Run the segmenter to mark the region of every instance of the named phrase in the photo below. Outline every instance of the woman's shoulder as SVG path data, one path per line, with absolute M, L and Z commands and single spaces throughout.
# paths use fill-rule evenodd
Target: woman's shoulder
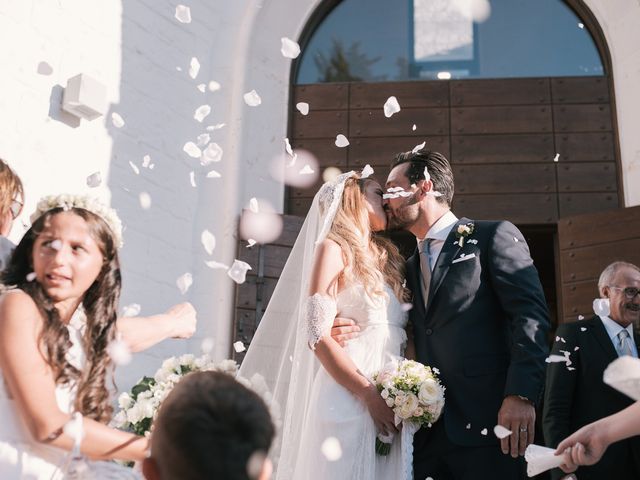
M 25 292 L 19 289 L 12 289 L 4 292 L 0 297 L 0 325 L 4 327 L 10 326 L 15 323 L 27 325 L 32 324 L 41 320 L 41 314 L 34 300 Z

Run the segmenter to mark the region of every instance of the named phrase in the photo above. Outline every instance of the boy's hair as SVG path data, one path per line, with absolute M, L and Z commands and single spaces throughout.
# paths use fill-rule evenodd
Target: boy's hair
M 0 219 L 4 219 L 10 208 L 14 200 L 24 201 L 24 195 L 23 186 L 21 180 L 5 162 L 0 158 Z
M 267 455 L 274 436 L 275 429 L 267 406 L 257 394 L 244 386 L 228 374 L 212 371 L 189 373 L 175 387 L 163 403 L 155 423 L 151 439 L 152 455 L 163 479 L 201 480 L 208 479 L 247 480 L 251 478 L 248 472 L 248 461 L 255 453 Z

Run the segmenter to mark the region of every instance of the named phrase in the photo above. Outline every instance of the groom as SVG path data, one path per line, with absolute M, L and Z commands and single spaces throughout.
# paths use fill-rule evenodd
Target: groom
M 390 228 L 406 229 L 416 236 L 419 246 L 407 262 L 407 287 L 413 292 L 413 307 L 409 313 L 417 361 L 439 369 L 441 381 L 446 388 L 444 415 L 432 428 L 422 428 L 414 438 L 414 478 L 421 480 L 431 477 L 437 480 L 525 479 L 523 455 L 525 449 L 534 439 L 535 408 L 542 390 L 547 353 L 546 337 L 549 329 L 548 311 L 538 275 L 521 232 L 509 222 L 476 221 L 465 218 L 458 219 L 450 210 L 454 189 L 453 174 L 448 160 L 440 153 L 425 150 L 398 154 L 386 184 L 387 198 L 384 202 Z M 339 341 L 348 338 L 355 327 L 341 326 L 348 322 L 338 318 L 331 333 Z M 512 431 L 511 435 L 499 441 L 493 433 L 494 425 L 501 425 Z

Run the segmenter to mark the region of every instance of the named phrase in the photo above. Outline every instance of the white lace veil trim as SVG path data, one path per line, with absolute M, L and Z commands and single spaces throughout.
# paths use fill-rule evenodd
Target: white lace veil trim
M 263 376 L 274 398 L 273 410 L 278 416 L 276 420 L 277 434 L 270 454 L 275 466 L 274 479 L 292 479 L 297 450 L 308 414 L 307 410 L 313 381 L 320 365 L 308 343 L 307 320 L 304 316 L 304 305 L 309 293 L 309 285 L 316 245 L 324 239 L 328 234 L 341 201 L 346 181 L 357 173 L 352 171 L 340 175 L 333 181 L 324 184 L 314 198 L 311 207 L 291 252 L 263 317 L 254 335 L 239 371 L 240 376 L 249 378 L 257 372 Z

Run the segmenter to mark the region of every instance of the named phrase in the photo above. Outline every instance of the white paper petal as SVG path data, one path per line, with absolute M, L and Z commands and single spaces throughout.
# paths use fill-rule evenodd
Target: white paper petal
M 558 153 L 557 152 L 553 160 L 555 162 L 559 162 L 559 160 L 560 154 Z
M 228 270 L 229 268 L 230 267 L 225 264 L 220 262 L 212 261 L 205 261 L 205 263 L 209 268 L 216 269 L 223 269 Z
M 299 172 L 299 174 L 304 175 L 311 175 L 315 173 L 315 172 L 309 165 L 305 165 Z
M 585 317 L 582 315 L 578 315 L 578 320 L 581 321 L 579 320 L 584 320 Z
M 188 291 L 191 286 L 193 282 L 192 274 L 187 272 L 177 278 L 176 283 L 180 291 L 183 295 Z
M 190 171 L 190 182 L 191 186 L 195 188 L 197 187 L 195 179 L 195 173 L 194 171 Z
M 211 255 L 216 246 L 216 238 L 209 230 L 205 229 L 201 235 L 201 241 L 205 249 L 209 255 Z
M 220 162 L 224 153 L 222 148 L 216 143 L 212 141 L 206 148 L 203 152 L 200 161 L 202 165 L 207 165 L 213 163 Z
M 150 166 L 151 158 L 148 154 L 143 157 L 143 161 L 142 166 L 143 168 L 147 168 Z
M 184 23 L 186 24 L 191 23 L 191 17 L 190 8 L 184 5 L 181 5 L 181 4 L 176 6 L 175 17 L 179 22 Z
M 366 164 L 362 171 L 361 175 L 361 179 L 364 179 L 369 177 L 374 174 L 374 171 L 372 167 L 368 164 Z
M 244 94 L 243 98 L 244 98 L 245 103 L 249 106 L 254 107 L 259 106 L 262 102 L 261 98 L 256 91 L 257 90 L 252 90 L 249 92 Z
M 134 304 L 130 304 L 123 307 L 122 314 L 125 317 L 133 317 L 138 316 L 141 310 L 141 306 L 136 303 L 132 303 Z
M 404 303 L 401 305 L 402 311 L 406 312 L 410 311 L 413 307 L 413 304 L 411 303 Z
M 244 283 L 246 279 L 246 275 L 247 271 L 251 269 L 250 265 L 245 262 L 236 259 L 231 266 L 227 272 L 228 276 L 237 283 L 240 284 Z
M 140 173 L 139 168 L 131 161 L 128 162 L 134 173 L 137 175 Z
M 441 80 L 450 80 L 452 77 L 451 72 L 445 71 L 441 71 L 437 73 L 437 78 Z
M 321 451 L 322 453 L 328 461 L 333 462 L 338 461 L 342 456 L 342 450 L 341 445 L 338 439 L 334 437 L 327 437 L 323 442 L 321 446 Z
M 250 238 L 248 239 L 247 240 L 247 244 L 248 242 L 247 248 L 251 248 L 252 247 L 257 243 L 254 239 Z
M 204 133 L 197 136 L 197 146 L 200 147 L 205 147 L 210 141 L 211 136 L 207 133 Z
M 122 128 L 125 124 L 124 120 L 123 119 L 118 113 L 114 112 L 111 114 L 112 124 L 117 128 Z
M 502 439 L 507 437 L 511 435 L 512 431 L 500 425 L 496 425 L 494 428 L 494 434 L 495 434 L 497 438 Z
M 200 91 L 200 92 L 205 93 L 206 89 L 206 84 L 202 83 L 200 84 L 198 84 L 196 88 Z
M 202 122 L 210 113 L 212 108 L 208 105 L 200 105 L 196 110 L 194 114 L 194 119 L 198 121 L 198 122 Z
M 342 148 L 346 147 L 350 144 L 347 138 L 342 134 L 338 134 L 336 137 L 335 144 L 337 147 Z
M 385 103 L 383 108 L 385 117 L 389 118 L 393 115 L 401 110 L 401 108 L 396 97 L 394 96 L 390 96 Z
M 424 171 L 425 181 L 427 182 L 431 180 L 430 174 L 427 167 L 425 165 Z
M 196 78 L 200 70 L 200 64 L 197 58 L 196 57 L 192 57 L 190 61 L 189 74 L 189 75 L 192 79 Z
M 132 355 L 130 349 L 124 341 L 120 340 L 113 340 L 107 347 L 107 352 L 111 359 L 115 365 L 120 366 L 126 365 L 130 363 L 132 359 Z
M 31 272 L 27 274 L 26 277 L 25 277 L 28 282 L 34 281 L 36 277 L 36 273 L 35 272 Z
M 207 126 L 206 129 L 208 131 L 214 131 L 222 128 L 226 126 L 226 123 L 225 123 L 214 124 L 216 125 Z
M 286 138 L 284 139 L 285 143 L 285 150 L 289 155 L 293 157 L 294 155 L 294 153 L 290 143 L 289 138 Z
M 213 92 L 217 91 L 221 89 L 221 84 L 215 81 L 211 81 L 208 83 L 208 87 L 209 91 Z
M 233 346 L 234 350 L 238 353 L 240 353 L 246 350 L 246 348 L 242 341 L 238 341 L 233 344 Z
M 594 313 L 600 317 L 605 317 L 609 316 L 610 312 L 610 303 L 608 298 L 596 298 L 593 302 L 593 309 Z
M 416 131 L 417 127 L 416 124 L 413 124 L 412 127 L 412 131 Z
M 481 430 L 481 435 L 485 436 L 489 433 L 488 432 L 487 428 L 483 428 L 485 429 Z
M 199 158 L 202 156 L 202 152 L 198 146 L 193 142 L 189 141 L 183 146 L 183 151 L 193 158 Z
M 249 209 L 254 213 L 259 213 L 259 205 L 256 198 L 254 197 L 250 199 L 249 204 Z
M 426 143 L 426 141 L 422 143 L 417 145 L 413 148 L 412 153 L 416 153 L 423 149 L 425 147 Z
M 296 108 L 302 115 L 306 116 L 309 112 L 309 104 L 306 102 L 299 102 L 296 104 Z
M 559 363 L 563 362 L 567 363 L 569 360 L 568 356 L 560 355 L 553 354 L 548 356 L 545 360 L 546 363 Z
M 151 201 L 151 196 L 146 192 L 141 192 L 139 195 L 139 201 L 140 205 L 144 210 L 148 210 L 151 206 L 152 200 Z
M 281 37 L 281 52 L 284 57 L 294 59 L 298 57 L 301 51 L 300 47 L 298 43 L 286 37 Z
M 86 182 L 87 186 L 91 188 L 94 188 L 99 187 L 102 181 L 100 172 L 95 172 L 87 177 Z
M 206 176 L 208 178 L 220 178 L 221 176 L 221 174 L 215 170 L 212 170 L 208 172 Z
M 605 370 L 603 376 L 604 383 L 616 389 L 636 401 L 640 400 L 640 359 L 629 356 L 623 356 L 611 362 Z
M 529 477 L 535 476 L 548 470 L 559 467 L 564 461 L 564 457 L 561 455 L 555 456 L 555 449 L 532 444 L 530 444 L 525 451 L 525 459 L 527 463 L 527 473 Z

